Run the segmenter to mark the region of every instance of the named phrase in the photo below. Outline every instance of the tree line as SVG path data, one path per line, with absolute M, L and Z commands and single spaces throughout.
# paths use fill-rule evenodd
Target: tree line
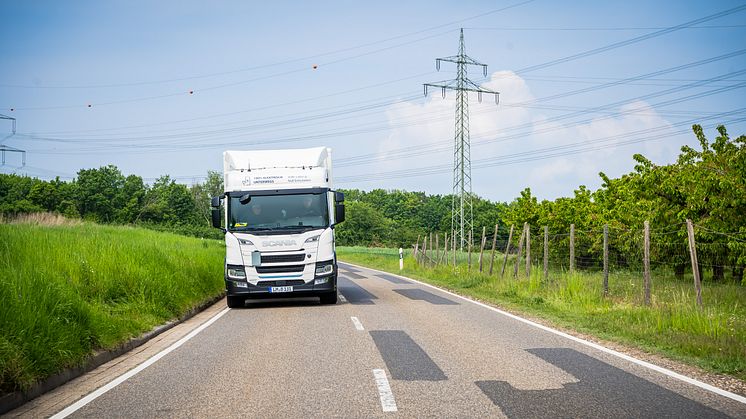
M 572 223 L 579 232 L 598 232 L 606 225 L 619 234 L 611 250 L 619 260 L 632 260 L 639 251 L 635 247 L 644 221 L 648 220 L 655 229 L 682 225 L 689 218 L 698 226 L 697 239 L 701 245 L 702 263 L 711 269 L 713 279 L 723 279 L 729 266 L 732 276 L 740 282 L 746 262 L 746 135 L 731 139 L 724 126 L 718 127 L 718 135 L 712 143 L 705 136 L 701 127 L 695 124 L 693 130 L 699 144 L 697 149 L 684 145 L 675 163 L 659 166 L 642 155 L 633 155 L 636 164 L 633 171 L 613 179 L 601 172 L 602 186 L 593 192 L 581 184 L 570 197 L 539 201 L 527 187 L 511 203 L 495 202 L 476 196 L 472 196 L 475 243 L 479 242 L 482 229 L 492 233 L 495 224 L 522 226 L 524 222 L 536 229 L 546 225 L 555 241 L 568 241 L 565 234 Z M 133 224 L 195 236 L 220 238 L 220 232 L 209 227 L 209 199 L 222 193 L 222 173 L 210 171 L 203 183 L 187 187 L 164 175 L 149 186 L 137 175 L 123 175 L 119 169 L 112 165 L 94 169 L 81 169 L 74 180 L 67 182 L 57 179 L 49 181 L 14 175 L 0 174 L 0 213 L 11 214 L 47 211 L 101 223 Z M 450 232 L 452 195 L 429 195 L 423 192 L 375 189 L 370 191 L 346 189 L 346 221 L 337 227 L 338 245 L 410 247 L 419 237 L 434 232 Z M 660 250 L 661 261 L 668 257 L 678 275 L 686 268 L 686 261 L 673 256 L 686 253 L 686 228 L 674 230 L 669 240 L 676 249 Z M 579 234 L 579 257 L 595 260 L 600 248 L 600 234 Z M 503 227 L 498 234 L 500 241 L 507 241 L 508 229 Z
M 98 168 L 80 170 L 74 180 L 67 182 L 56 179 L 49 181 L 11 174 L 0 174 L 0 213 L 11 215 L 38 212 L 55 212 L 70 218 L 79 218 L 97 223 L 138 225 L 154 229 L 201 237 L 220 238 L 219 232 L 209 226 L 210 197 L 222 193 L 222 173 L 209 171 L 205 182 L 188 187 L 176 182 L 167 175 L 162 176 L 150 185 L 146 184 L 140 176 L 134 175 L 125 176 L 116 166 L 109 165 Z

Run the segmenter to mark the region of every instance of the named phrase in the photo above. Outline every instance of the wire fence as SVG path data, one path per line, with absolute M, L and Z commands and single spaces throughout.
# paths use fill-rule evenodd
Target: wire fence
M 642 230 L 605 225 L 592 229 L 577 229 L 572 225 L 560 229 L 527 224 L 504 226 L 497 225 L 491 233 L 485 229 L 476 237 L 472 236 L 463 246 L 459 243 L 454 246 L 452 233 L 432 233 L 418 239 L 410 249 L 421 266 L 452 266 L 489 275 L 511 278 L 530 276 L 532 270 L 538 270 L 546 282 L 554 275 L 576 272 L 602 272 L 604 279 L 604 294 L 608 293 L 608 277 L 615 274 L 638 275 L 644 279 L 645 303 L 649 304 L 650 282 L 657 277 L 692 280 L 697 294 L 697 302 L 701 306 L 701 281 L 744 283 L 744 266 L 746 262 L 746 232 L 721 232 L 696 225 L 688 221 L 653 229 L 647 222 Z

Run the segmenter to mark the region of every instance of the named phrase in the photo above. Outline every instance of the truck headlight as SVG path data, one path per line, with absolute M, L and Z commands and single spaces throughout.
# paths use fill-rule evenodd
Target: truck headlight
M 319 240 L 320 236 L 321 235 L 318 235 L 310 237 L 305 240 L 305 243 L 309 243 L 316 242 Z
M 320 276 L 332 274 L 333 272 L 333 265 L 330 261 L 325 263 L 316 265 L 315 274 L 316 276 Z
M 246 275 L 245 270 L 243 266 L 235 265 L 227 265 L 227 275 L 230 279 L 239 280 L 246 280 Z
M 253 244 L 250 240 L 242 239 L 238 239 L 239 243 L 242 245 L 253 245 Z

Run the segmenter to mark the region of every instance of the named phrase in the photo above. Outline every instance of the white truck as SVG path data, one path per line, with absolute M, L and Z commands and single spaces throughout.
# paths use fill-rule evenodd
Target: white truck
M 304 149 L 245 151 L 224 151 L 224 195 L 212 198 L 212 225 L 225 233 L 226 256 L 225 261 L 225 279 L 228 307 L 243 307 L 247 298 L 274 298 L 318 296 L 322 304 L 335 304 L 337 300 L 337 263 L 335 249 L 334 226 L 344 220 L 344 194 L 332 189 L 332 164 L 330 148 L 319 147 Z

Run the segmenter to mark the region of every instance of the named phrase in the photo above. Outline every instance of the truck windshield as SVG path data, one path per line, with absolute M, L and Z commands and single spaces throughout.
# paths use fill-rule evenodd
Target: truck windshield
M 329 226 L 329 217 L 326 193 L 309 194 L 275 195 L 254 195 L 248 203 L 241 204 L 239 196 L 230 196 L 228 210 L 228 219 L 229 229 L 233 231 L 279 231 L 305 230 L 319 228 L 325 228 Z

